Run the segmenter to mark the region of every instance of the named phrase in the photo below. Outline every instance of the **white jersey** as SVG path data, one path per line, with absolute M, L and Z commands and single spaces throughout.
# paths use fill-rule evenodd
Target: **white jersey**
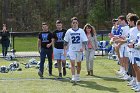
M 140 58 L 140 31 L 136 30 L 138 31 L 138 33 L 136 37 L 135 44 L 134 49 L 135 47 L 135 53 L 136 51 L 135 56 L 139 58 Z M 137 45 L 137 46 L 136 47 L 136 45 Z
M 129 31 L 130 29 L 128 25 L 126 26 L 121 27 L 122 30 L 121 37 L 127 38 L 128 36 Z M 127 45 L 127 43 L 125 43 L 120 46 L 122 47 L 126 47 Z
M 127 26 L 121 27 L 122 31 L 122 35 L 120 36 L 127 38 L 129 31 L 130 30 L 128 24 Z
M 131 28 L 128 34 L 128 43 L 134 42 L 133 43 L 136 41 L 137 35 L 139 32 L 137 29 L 137 27 L 132 27 L 134 28 Z
M 137 39 L 137 35 L 139 32 L 137 28 L 138 27 L 134 27 L 132 28 L 131 28 L 128 34 L 128 43 L 135 43 L 136 39 Z M 135 49 L 131 48 L 130 47 L 130 51 L 133 51 Z
M 137 27 L 134 27 L 130 29 L 128 36 L 128 43 L 132 43 L 130 42 L 134 43 L 138 43 L 139 36 L 136 35 L 139 35 L 140 31 L 138 31 Z M 129 55 L 130 61 L 133 65 L 135 63 L 135 59 L 134 61 L 135 57 L 139 56 L 138 51 L 137 49 L 133 48 L 129 48 Z
M 80 28 L 77 30 L 76 31 L 71 28 L 69 29 L 68 29 L 65 35 L 64 39 L 67 43 L 68 42 L 69 47 L 68 45 L 69 49 L 67 50 L 72 51 L 80 51 L 80 50 L 82 47 L 82 42 L 87 41 L 88 41 L 87 37 L 83 29 Z

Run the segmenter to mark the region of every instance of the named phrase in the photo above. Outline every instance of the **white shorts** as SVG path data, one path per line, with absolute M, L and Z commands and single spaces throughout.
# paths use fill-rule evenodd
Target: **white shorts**
M 136 64 L 137 60 L 138 62 L 139 55 L 137 50 L 133 49 L 132 48 L 130 52 L 129 50 L 129 57 L 130 63 L 135 64 Z
M 59 49 L 55 48 L 53 49 L 54 53 L 54 59 L 57 60 L 66 60 L 66 57 L 64 55 L 64 49 Z
M 83 61 L 84 57 L 83 52 L 73 51 L 69 51 L 68 54 L 70 60 L 75 60 L 75 62 L 79 62 Z
M 128 57 L 128 53 L 130 53 L 126 50 L 128 50 L 127 47 L 128 49 L 127 45 L 121 45 L 121 47 L 119 49 L 121 59 L 123 57 Z

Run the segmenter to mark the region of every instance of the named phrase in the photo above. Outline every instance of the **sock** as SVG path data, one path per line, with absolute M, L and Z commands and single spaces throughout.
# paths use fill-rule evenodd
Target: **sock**
M 138 88 L 140 88 L 140 82 L 137 82 Z
M 81 75 L 77 74 L 75 75 L 78 77 Z
M 75 75 L 72 75 L 72 78 L 75 78 Z
M 122 73 L 126 73 L 125 69 L 126 68 L 122 67 Z

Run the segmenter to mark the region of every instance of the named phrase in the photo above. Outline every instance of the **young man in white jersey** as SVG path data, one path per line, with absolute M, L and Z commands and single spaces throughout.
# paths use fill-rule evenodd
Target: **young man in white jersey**
M 79 23 L 77 17 L 73 17 L 71 20 L 71 24 L 72 28 L 68 29 L 65 35 L 64 40 L 64 54 L 66 57 L 66 50 L 68 46 L 68 54 L 70 59 L 71 65 L 72 80 L 71 80 L 72 82 L 79 81 L 80 81 L 80 76 L 81 66 L 81 62 L 83 59 L 83 52 L 87 43 L 88 40 L 86 35 L 83 29 L 79 28 L 78 25 Z M 77 68 L 75 68 L 75 64 L 77 64 Z
M 118 63 L 120 63 L 119 61 L 120 59 L 120 55 L 118 47 L 117 49 L 116 46 L 118 44 L 114 43 L 115 40 L 119 38 L 121 31 L 121 26 L 118 25 L 118 19 L 114 19 L 112 20 L 113 26 L 111 31 L 112 32 L 108 34 L 110 39 L 110 45 L 111 43 L 114 48 L 116 55 L 117 55 Z
M 120 55 L 120 67 L 121 65 L 120 69 L 121 67 L 119 74 L 123 75 L 124 76 L 125 76 L 127 71 L 126 71 L 128 68 L 128 54 L 127 50 L 128 46 L 127 48 L 127 43 L 121 42 L 124 38 L 124 41 L 127 37 L 129 30 L 129 26 L 127 24 L 125 16 L 120 16 L 119 15 L 118 20 L 119 25 L 123 26 L 121 27 L 122 31 L 122 33 L 120 33 L 120 39 L 119 39 L 114 42 L 119 43 L 117 47 L 119 49 Z
M 136 27 L 132 30 L 137 31 L 138 31 L 138 33 L 136 37 L 137 37 L 134 43 L 130 43 L 128 46 L 130 47 L 128 48 L 132 48 L 134 52 L 133 54 L 134 56 L 134 61 L 132 63 L 136 76 L 136 80 L 137 78 L 136 83 L 137 84 L 133 85 L 133 86 L 132 90 L 133 88 L 136 92 L 140 92 L 140 55 L 139 57 L 140 51 L 140 20 L 138 20 L 136 24 Z
M 136 26 L 136 21 L 137 23 L 138 18 L 135 14 L 131 14 L 128 19 L 128 23 L 131 28 L 129 31 L 128 36 L 128 38 L 127 39 L 122 41 L 122 42 L 126 43 L 127 41 L 128 45 L 128 46 L 135 43 L 133 42 L 137 40 L 136 39 L 137 35 L 139 32 L 135 26 Z M 134 66 L 131 65 L 134 64 L 135 50 L 134 49 L 129 47 L 128 50 L 129 60 L 130 64 L 129 62 L 129 67 L 127 75 L 131 75 L 129 76 L 133 77 L 131 81 L 130 81 L 128 85 L 134 86 L 135 84 L 136 86 L 136 77 L 134 69 Z M 125 77 L 122 79 L 128 80 L 129 77 Z

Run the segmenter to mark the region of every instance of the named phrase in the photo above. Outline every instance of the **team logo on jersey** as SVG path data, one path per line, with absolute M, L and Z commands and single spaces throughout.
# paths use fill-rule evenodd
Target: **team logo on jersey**
M 63 42 L 63 32 L 58 32 L 60 33 L 56 33 L 58 39 L 57 42 Z
M 127 41 L 129 44 L 130 42 L 130 34 L 128 32 Z
M 138 35 L 137 38 L 135 42 L 136 43 L 138 43 L 138 41 L 140 37 Z
M 44 33 L 46 34 L 42 34 L 42 42 L 48 42 L 48 34 Z

